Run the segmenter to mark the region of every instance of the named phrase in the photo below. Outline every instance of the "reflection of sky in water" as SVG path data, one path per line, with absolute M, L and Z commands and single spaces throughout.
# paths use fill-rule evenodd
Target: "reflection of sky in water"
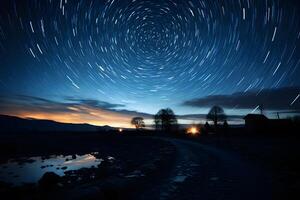
M 72 159 L 72 155 L 66 156 L 61 155 L 57 156 L 51 156 L 43 160 L 42 157 L 31 157 L 27 159 L 35 161 L 30 163 L 28 162 L 24 162 L 20 164 L 19 162 L 13 160 L 9 161 L 5 164 L 0 165 L 0 181 L 11 183 L 15 185 L 20 185 L 23 183 L 35 183 L 41 178 L 44 173 L 49 172 L 53 172 L 63 177 L 65 171 L 73 170 L 77 170 L 83 168 L 91 168 L 92 166 L 97 167 L 97 165 L 101 163 L 102 159 L 98 159 L 94 156 L 90 154 L 80 155 L 76 155 L 76 159 Z M 65 167 L 68 169 L 61 169 Z

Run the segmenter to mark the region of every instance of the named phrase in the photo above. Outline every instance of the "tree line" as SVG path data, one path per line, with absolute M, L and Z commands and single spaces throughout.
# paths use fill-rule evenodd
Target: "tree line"
M 172 109 L 168 108 L 164 108 L 166 109 L 160 109 L 154 116 L 155 129 L 158 131 L 169 132 L 176 131 L 178 128 L 178 121 L 176 116 Z M 213 106 L 209 111 L 206 117 L 207 120 L 208 121 L 212 121 L 215 127 L 216 128 L 220 122 L 224 122 L 224 125 L 228 125 L 226 121 L 227 117 L 222 107 L 218 106 Z M 142 117 L 133 117 L 131 121 L 131 124 L 138 130 L 143 129 L 145 126 L 144 118 Z M 208 125 L 207 121 L 206 123 L 206 125 Z

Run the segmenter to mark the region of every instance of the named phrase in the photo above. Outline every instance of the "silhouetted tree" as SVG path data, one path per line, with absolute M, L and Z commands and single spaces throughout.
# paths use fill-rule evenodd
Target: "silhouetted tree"
M 141 117 L 133 117 L 131 121 L 131 124 L 135 126 L 137 128 L 135 129 L 140 129 L 144 127 L 145 127 L 144 119 Z
M 229 126 L 227 120 L 225 120 L 223 124 L 223 128 L 226 129 L 228 129 Z
M 225 119 L 227 118 L 225 113 L 223 109 L 219 106 L 213 106 L 210 110 L 208 114 L 207 115 L 207 120 L 209 120 L 213 121 L 215 128 L 217 128 L 217 126 L 218 122 L 223 121 L 227 120 Z
M 203 128 L 203 134 L 208 134 L 211 130 L 211 128 L 209 124 L 207 123 L 209 122 L 206 122 Z
M 227 120 L 225 120 L 223 124 L 223 132 L 226 136 L 228 133 L 229 126 Z
M 156 127 L 157 130 L 161 130 L 165 132 L 170 131 L 172 131 L 176 129 L 177 127 L 177 119 L 174 113 L 170 108 L 165 108 L 167 109 L 162 109 L 158 111 L 158 113 L 154 116 L 154 120 Z

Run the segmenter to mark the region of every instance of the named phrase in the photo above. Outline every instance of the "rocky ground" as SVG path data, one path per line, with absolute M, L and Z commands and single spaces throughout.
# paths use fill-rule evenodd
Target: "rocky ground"
M 61 155 L 84 154 L 92 152 L 98 152 L 94 157 L 104 159 L 98 167 L 73 171 L 67 171 L 63 177 L 58 177 L 56 174 L 50 173 L 45 174 L 37 184 L 27 184 L 21 187 L 14 187 L 2 182 L 0 188 L 0 192 L 2 196 L 6 196 L 10 199 L 82 199 L 90 198 L 115 199 L 128 199 L 135 198 L 137 191 L 143 191 L 142 185 L 146 182 L 149 177 L 154 178 L 163 174 L 172 164 L 174 160 L 176 150 L 174 146 L 168 142 L 151 138 L 130 136 L 114 135 L 84 134 L 64 134 L 66 135 L 55 136 L 51 135 L 37 136 L 30 135 L 16 137 L 6 137 L 1 140 L 2 145 L 1 158 L 2 164 L 9 159 L 17 160 L 20 162 L 31 162 L 21 158 L 35 156 Z
M 300 151 L 297 138 L 287 138 L 280 137 L 276 138 L 245 136 L 220 137 L 216 136 L 192 137 L 182 137 L 178 138 L 162 136 L 104 135 L 87 134 L 80 134 L 46 135 L 40 136 L 28 135 L 13 140 L 14 136 L 3 137 L 0 143 L 0 153 L 2 163 L 9 158 L 18 158 L 30 155 L 46 156 L 50 154 L 83 154 L 91 152 L 100 152 L 94 156 L 105 160 L 96 168 L 67 172 L 65 177 L 58 177 L 53 174 L 46 174 L 37 185 L 28 185 L 16 188 L 12 188 L 3 183 L 0 190 L 2 196 L 20 199 L 148 199 L 262 199 L 298 199 L 299 181 L 299 164 L 298 160 Z

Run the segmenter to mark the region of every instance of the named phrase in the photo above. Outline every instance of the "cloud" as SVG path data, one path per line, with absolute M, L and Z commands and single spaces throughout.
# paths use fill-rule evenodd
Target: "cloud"
M 118 127 L 120 126 L 125 127 L 130 127 L 130 119 L 135 116 L 140 116 L 146 118 L 151 118 L 151 115 L 144 113 L 122 109 L 119 109 L 126 106 L 122 104 L 113 104 L 108 102 L 100 101 L 93 99 L 86 99 L 71 97 L 67 97 L 61 101 L 56 101 L 32 96 L 20 95 L 15 96 L 0 96 L 0 114 L 12 115 L 21 117 L 26 118 L 47 119 L 56 121 L 60 122 L 71 123 L 88 123 L 96 125 L 108 125 Z
M 204 119 L 205 121 L 207 114 L 187 114 L 185 115 L 180 115 L 176 116 L 179 118 L 177 119 L 188 120 L 199 120 L 199 119 L 203 120 Z M 231 120 L 239 120 L 243 119 L 244 116 L 242 115 L 227 115 L 227 118 Z
M 121 104 L 112 104 L 107 102 L 91 99 L 83 99 L 72 97 L 66 97 L 65 100 L 72 102 L 76 104 L 79 104 L 93 107 L 97 108 L 106 109 L 111 109 L 121 107 L 125 107 L 125 105 Z
M 186 106 L 199 107 L 210 107 L 216 105 L 223 106 L 221 107 L 228 108 L 252 109 L 262 104 L 264 108 L 270 110 L 300 110 L 300 100 L 299 96 L 300 92 L 300 87 L 284 87 L 286 88 L 270 89 L 263 89 L 263 90 L 234 93 L 230 95 L 213 95 L 187 101 L 182 104 Z

